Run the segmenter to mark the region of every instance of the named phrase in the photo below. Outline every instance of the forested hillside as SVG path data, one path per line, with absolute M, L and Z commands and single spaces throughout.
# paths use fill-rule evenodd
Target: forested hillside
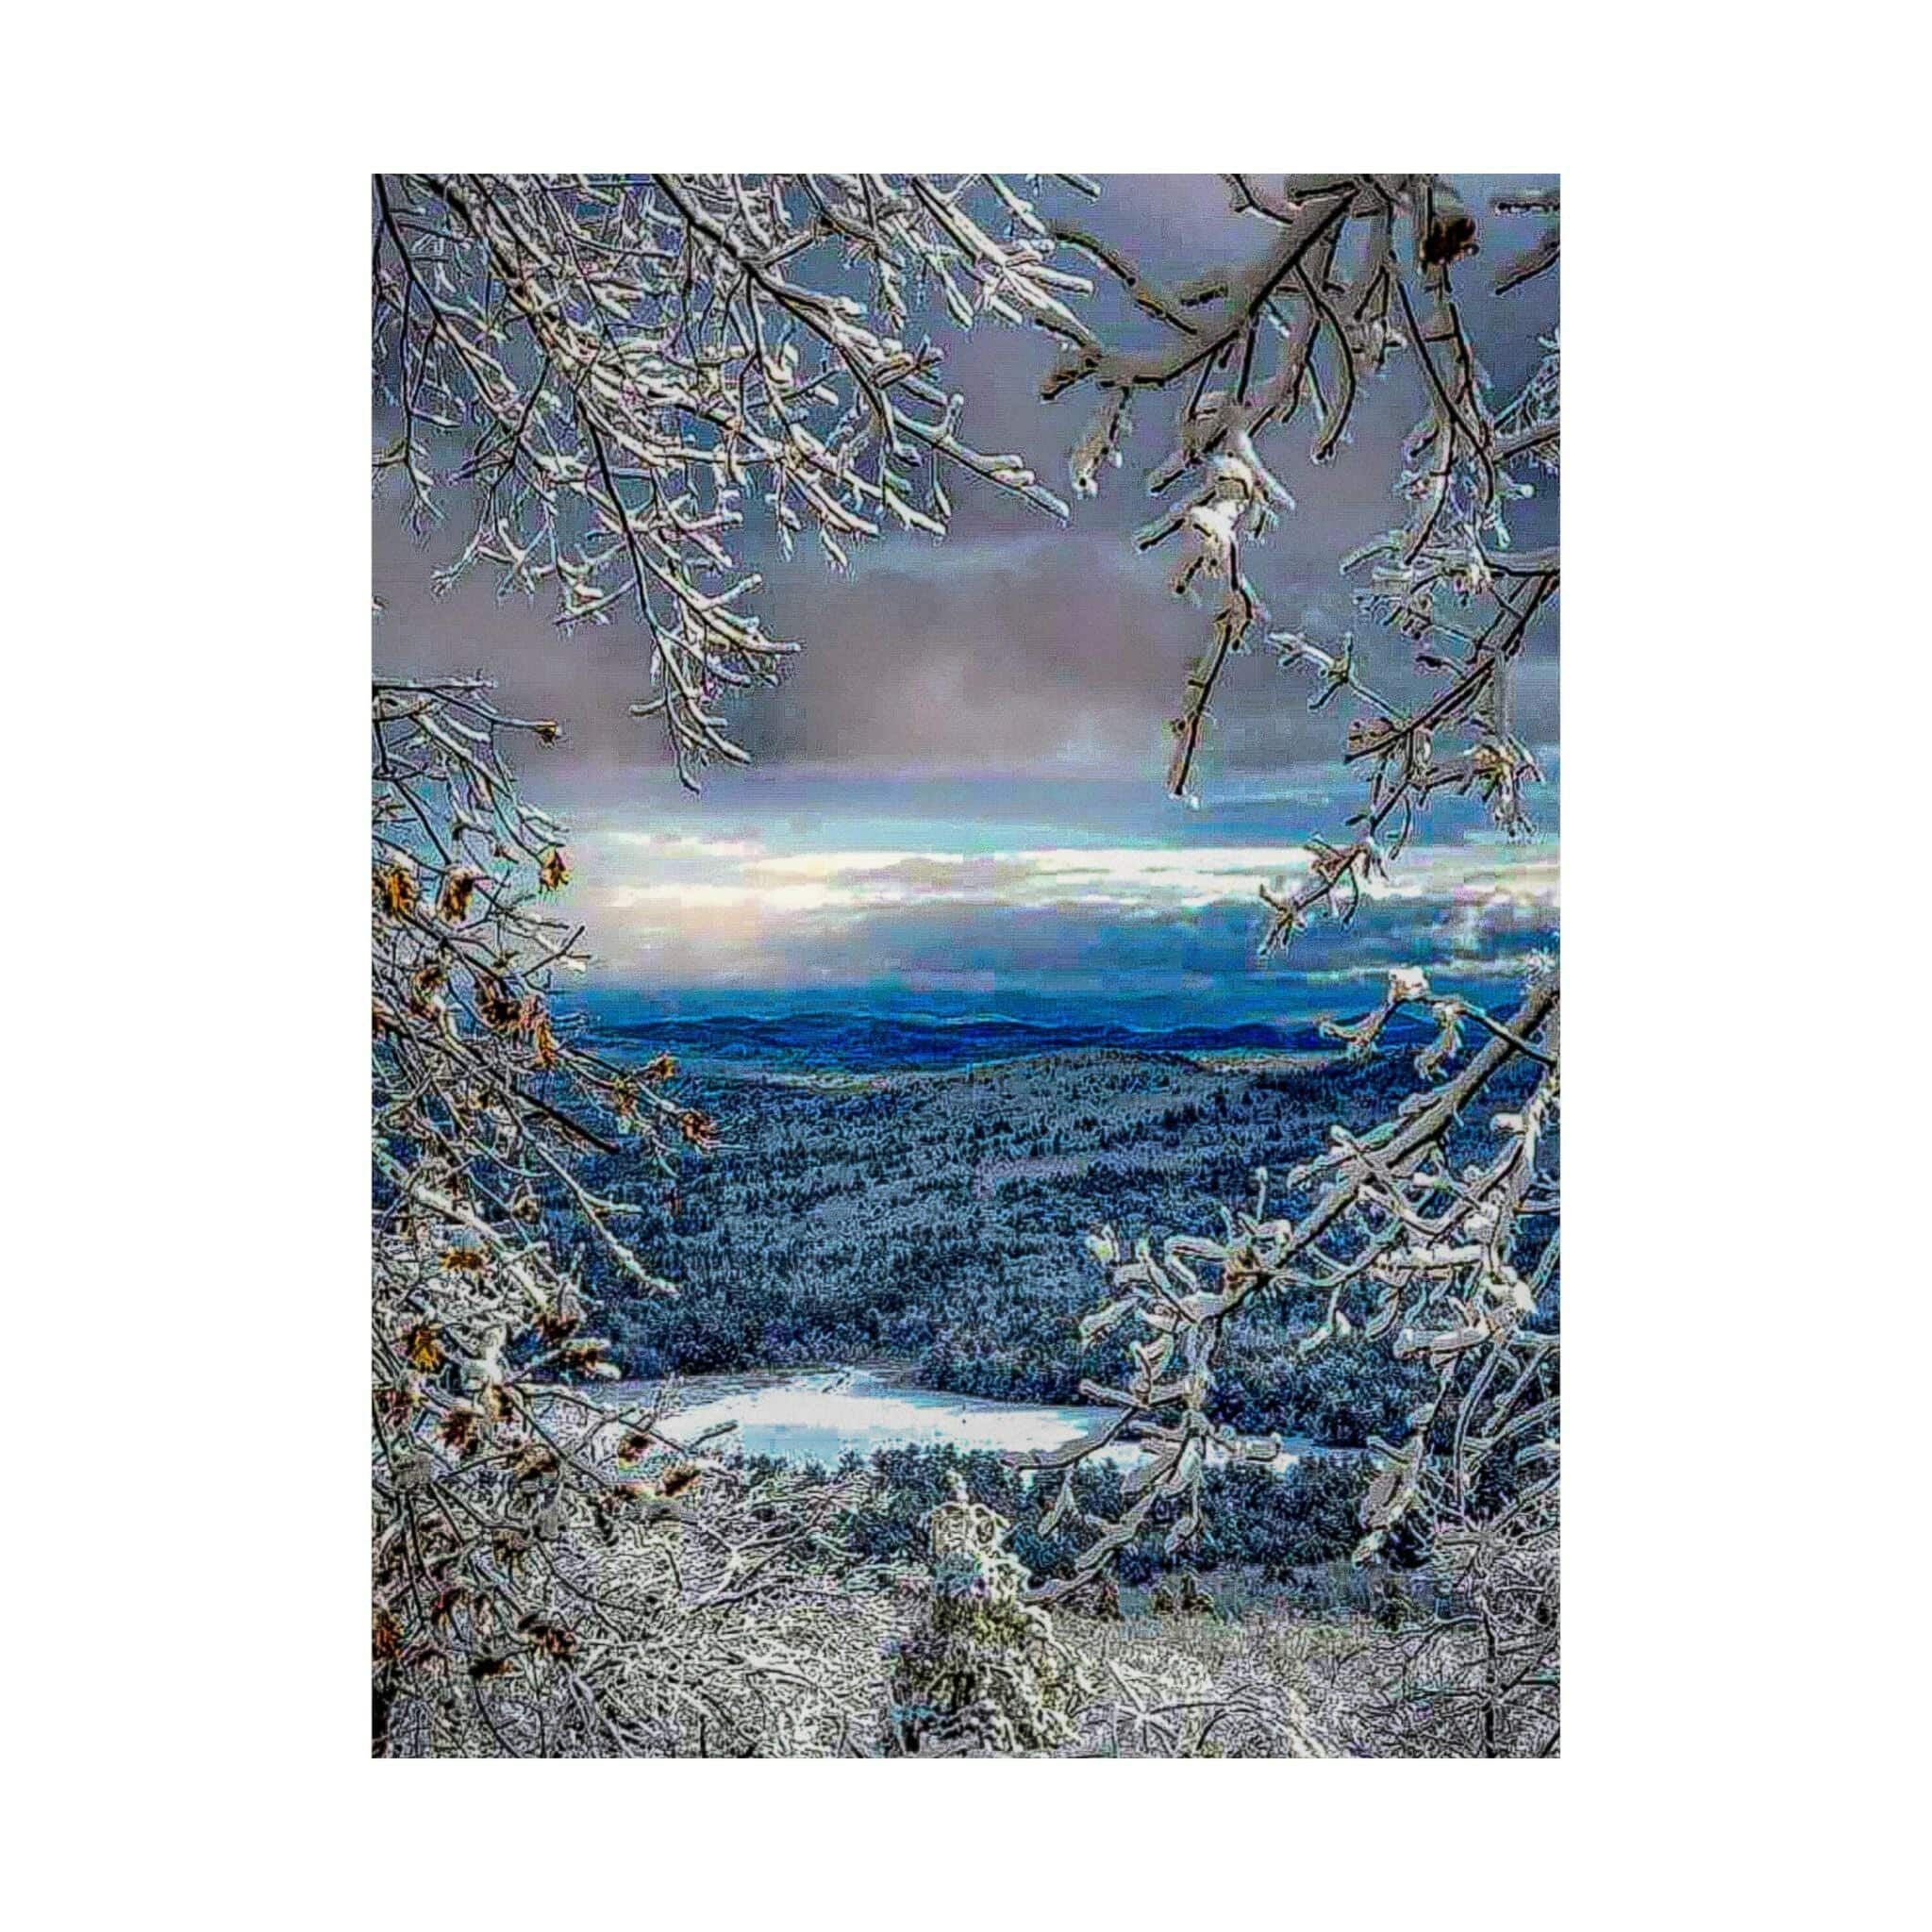
M 1232 1202 L 1252 1195 L 1256 1168 L 1304 1160 L 1322 1147 L 1331 1122 L 1360 1129 L 1386 1116 L 1414 1080 L 1405 1056 L 1137 1053 L 1102 1051 L 1052 1055 L 939 1072 L 774 1074 L 715 1061 L 691 1071 L 683 1084 L 717 1120 L 726 1144 L 718 1156 L 685 1160 L 675 1183 L 654 1188 L 612 1165 L 597 1184 L 642 1207 L 637 1236 L 681 1294 L 674 1303 L 629 1293 L 593 1248 L 584 1257 L 621 1369 L 638 1378 L 883 1357 L 907 1361 L 929 1386 L 1000 1399 L 1076 1402 L 1081 1377 L 1121 1374 L 1124 1343 L 1075 1346 L 1076 1317 L 1092 1302 L 1095 1272 L 1080 1237 L 1110 1224 L 1128 1241 L 1186 1226 L 1204 1197 Z M 1367 1344 L 1302 1358 L 1293 1341 L 1309 1326 L 1309 1307 L 1262 1303 L 1231 1336 L 1216 1373 L 1227 1418 L 1246 1431 L 1283 1430 L 1350 1448 L 1398 1426 L 1424 1372 Z M 597 1042 L 616 1058 L 625 1041 L 615 1034 Z

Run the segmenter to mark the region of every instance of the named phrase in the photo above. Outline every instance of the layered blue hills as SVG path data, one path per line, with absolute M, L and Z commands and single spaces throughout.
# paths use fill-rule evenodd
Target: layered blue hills
M 594 1032 L 614 1049 L 670 1053 L 685 1060 L 798 1068 L 875 1071 L 941 1068 L 1040 1055 L 1105 1050 L 1151 1055 L 1243 1051 L 1280 1053 L 1334 1052 L 1313 1021 L 1249 1022 L 1226 1025 L 1193 1024 L 1152 1028 L 1107 1019 L 1030 1021 L 997 1015 L 934 1017 L 854 1011 L 806 1011 L 785 1014 L 664 1016 L 624 1022 L 599 1021 Z M 1398 1022 L 1388 1036 L 1391 1041 L 1426 1037 L 1430 1028 Z

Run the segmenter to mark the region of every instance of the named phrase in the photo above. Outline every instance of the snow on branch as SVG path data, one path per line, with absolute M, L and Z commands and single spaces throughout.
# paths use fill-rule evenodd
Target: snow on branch
M 1526 798 L 1544 774 L 1514 725 L 1514 680 L 1528 639 L 1554 608 L 1561 579 L 1557 550 L 1512 547 L 1508 513 L 1559 469 L 1559 360 L 1553 334 L 1522 391 L 1497 403 L 1455 294 L 1459 265 L 1481 248 L 1477 219 L 1441 176 L 1227 176 L 1234 208 L 1256 224 L 1256 257 L 1166 284 L 1084 228 L 1058 232 L 1164 332 L 1153 348 L 1072 342 L 1042 387 L 1048 399 L 1091 386 L 1098 406 L 1069 463 L 1076 493 L 1122 463 L 1133 397 L 1172 395 L 1172 441 L 1144 481 L 1168 506 L 1138 534 L 1141 548 L 1175 547 L 1172 590 L 1208 604 L 1212 639 L 1189 674 L 1167 786 L 1190 800 L 1220 676 L 1267 625 L 1252 556 L 1295 502 L 1270 464 L 1284 432 L 1300 423 L 1319 465 L 1344 442 L 1365 381 L 1407 368 L 1423 406 L 1392 483 L 1404 518 L 1342 558 L 1343 572 L 1369 573 L 1357 604 L 1403 641 L 1424 684 L 1421 700 L 1397 705 L 1353 632 L 1324 645 L 1295 630 L 1268 633 L 1283 670 L 1313 676 L 1310 707 L 1350 706 L 1345 759 L 1360 771 L 1366 796 L 1334 840 L 1299 833 L 1308 876 L 1293 890 L 1260 889 L 1270 918 L 1261 951 L 1286 946 L 1320 907 L 1345 923 L 1399 858 L 1430 802 L 1446 793 L 1478 795 L 1506 833 L 1530 830 Z M 1205 1474 L 1214 1457 L 1273 1457 L 1275 1444 L 1240 1438 L 1212 1416 L 1213 1369 L 1224 1329 L 1257 1294 L 1309 1300 L 1322 1311 L 1298 1342 L 1303 1355 L 1383 1341 L 1434 1380 L 1400 1441 L 1374 1443 L 1383 1465 L 1362 1511 L 1364 1558 L 1407 1524 L 1444 1552 L 1481 1546 L 1484 1576 L 1554 1545 L 1558 1459 L 1557 1187 L 1552 1153 L 1559 1093 L 1558 975 L 1539 963 L 1519 1007 L 1505 1017 L 1431 988 L 1424 970 L 1398 968 L 1377 1008 L 1355 1025 L 1326 1028 L 1353 1058 L 1374 1054 L 1398 1013 L 1425 1014 L 1437 1031 L 1414 1060 L 1425 1086 L 1369 1133 L 1332 1128 L 1328 1148 L 1275 1179 L 1260 1170 L 1252 1207 L 1223 1209 L 1223 1233 L 1123 1246 L 1111 1228 L 1091 1238 L 1108 1291 L 1080 1326 L 1082 1347 L 1130 1324 L 1132 1373 L 1119 1387 L 1089 1380 L 1082 1392 L 1113 1413 L 1088 1440 L 1049 1457 L 1015 1458 L 1058 1476 L 1053 1523 L 1073 1512 L 1077 1466 L 1116 1439 L 1147 1448 L 1119 1518 L 1097 1522 L 1072 1575 L 1041 1586 L 1041 1601 L 1076 1591 L 1107 1569 L 1115 1553 L 1161 1522 L 1174 1549 L 1200 1529 Z M 1506 291 L 1534 279 L 1557 260 L 1555 191 L 1503 197 L 1494 215 L 1544 217 L 1545 232 L 1496 277 Z M 1555 1646 L 1537 1627 L 1524 1641 L 1542 1670 Z M 1488 1147 L 1474 1159 L 1464 1142 L 1486 1108 Z
M 853 543 L 894 528 L 941 536 L 950 519 L 949 473 L 962 473 L 1061 519 L 1067 508 L 1016 456 L 981 451 L 960 433 L 964 400 L 939 382 L 940 348 L 908 327 L 916 303 L 936 303 L 962 328 L 987 318 L 1039 326 L 1075 345 L 1091 340 L 1070 305 L 1090 284 L 1055 262 L 1059 245 L 1011 177 L 420 175 L 375 177 L 373 190 L 374 363 L 379 414 L 390 431 L 375 472 L 404 478 L 415 525 L 426 529 L 467 493 L 465 543 L 441 584 L 490 570 L 502 594 L 550 595 L 564 627 L 626 618 L 649 637 L 649 691 L 632 709 L 661 722 L 681 777 L 692 788 L 710 760 L 742 761 L 720 701 L 778 678 L 796 643 L 767 635 L 752 605 L 761 578 L 737 560 L 747 518 L 762 516 L 787 555 L 808 531 L 839 569 Z

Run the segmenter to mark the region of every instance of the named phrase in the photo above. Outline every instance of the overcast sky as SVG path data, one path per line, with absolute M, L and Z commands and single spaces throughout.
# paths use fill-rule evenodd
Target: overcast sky
M 1302 836 L 1339 831 L 1355 789 L 1338 763 L 1343 709 L 1308 712 L 1307 676 L 1282 673 L 1265 649 L 1237 660 L 1222 683 L 1197 812 L 1165 799 L 1160 783 L 1187 663 L 1208 637 L 1208 617 L 1166 591 L 1170 557 L 1136 555 L 1128 535 L 1149 513 L 1139 473 L 1162 448 L 1171 403 L 1143 400 L 1126 463 L 1062 525 L 968 478 L 950 480 L 956 520 L 943 543 L 914 535 L 854 547 L 849 574 L 831 574 L 809 543 L 788 564 L 754 533 L 741 559 L 765 571 L 764 628 L 806 646 L 782 686 L 739 708 L 734 733 L 755 756 L 750 769 L 713 768 L 698 801 L 676 785 L 656 724 L 627 716 L 648 685 L 644 648 L 622 624 L 562 638 L 543 605 L 496 601 L 488 578 L 432 601 L 427 577 L 456 539 L 418 548 L 380 494 L 374 521 L 377 663 L 416 672 L 487 669 L 511 708 L 561 720 L 569 737 L 526 765 L 532 793 L 574 825 L 575 910 L 587 922 L 601 985 L 707 1010 L 773 993 L 1030 1008 L 1100 1000 L 1250 1014 L 1371 1003 L 1360 990 L 1391 962 L 1498 973 L 1553 936 L 1557 913 L 1555 785 L 1535 805 L 1541 838 L 1507 847 L 1483 833 L 1480 813 L 1453 807 L 1351 935 L 1319 933 L 1287 960 L 1256 966 L 1259 880 L 1297 873 Z M 1401 639 L 1356 620 L 1338 559 L 1394 522 L 1398 441 L 1421 411 L 1409 364 L 1364 395 L 1351 447 L 1318 474 L 1298 422 L 1269 451 L 1300 507 L 1249 561 L 1276 627 L 1305 627 L 1323 641 L 1354 625 L 1381 666 L 1406 661 Z M 1065 452 L 1087 420 L 1089 396 L 1044 407 L 1037 391 L 1054 349 L 1042 333 L 982 323 L 968 336 L 938 315 L 915 322 L 945 349 L 944 381 L 969 397 L 962 433 L 981 448 L 1019 451 L 1066 498 Z M 1079 218 L 1170 275 L 1252 257 L 1265 242 L 1257 222 L 1234 218 L 1215 176 L 1111 177 Z M 1500 303 L 1476 293 L 1465 305 L 1497 388 L 1524 378 L 1557 317 L 1554 275 Z M 1554 621 L 1524 670 L 1518 727 L 1557 764 L 1557 681 Z M 1534 234 L 1482 217 L 1486 266 Z M 1554 499 L 1522 526 L 1528 541 L 1554 530 Z M 1472 177 L 1463 192 L 1479 212 L 1497 181 Z

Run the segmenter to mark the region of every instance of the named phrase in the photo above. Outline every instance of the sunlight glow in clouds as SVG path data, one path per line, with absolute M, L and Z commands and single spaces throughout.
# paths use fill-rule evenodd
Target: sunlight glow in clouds
M 594 944 L 614 976 L 672 984 L 789 985 L 821 981 L 858 983 L 932 970 L 952 951 L 972 948 L 977 974 L 1050 975 L 1064 965 L 1054 933 L 1085 934 L 1075 944 L 1104 945 L 1106 933 L 1167 934 L 1176 963 L 1198 942 L 1204 973 L 1226 972 L 1227 934 L 1258 916 L 1257 886 L 1300 878 L 1308 855 L 1290 844 L 1044 846 L 958 852 L 869 843 L 788 850 L 760 836 L 604 830 L 586 838 L 585 893 Z M 1487 842 L 1414 848 L 1365 894 L 1435 959 L 1505 958 L 1520 948 L 1524 932 L 1556 924 L 1559 869 L 1554 840 L 1513 846 Z

